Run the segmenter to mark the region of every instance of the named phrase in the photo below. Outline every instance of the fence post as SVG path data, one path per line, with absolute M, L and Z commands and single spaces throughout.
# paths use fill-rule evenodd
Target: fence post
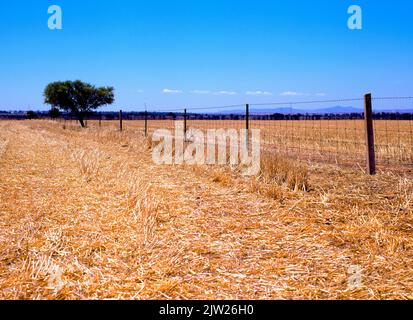
M 246 130 L 250 131 L 249 130 L 250 128 L 249 121 L 249 112 L 250 114 L 249 109 L 249 104 L 246 104 Z
M 99 127 L 101 127 L 102 123 L 102 115 L 103 114 L 99 113 Z
M 249 138 L 250 122 L 250 115 L 249 104 L 246 104 L 246 143 L 247 149 L 249 146 Z
M 184 132 L 186 138 L 187 128 L 187 109 L 185 109 L 184 112 Z
M 145 111 L 145 137 L 149 136 L 148 135 L 148 113 L 149 112 Z
M 119 126 L 121 133 L 123 130 L 123 113 L 121 109 L 119 112 L 119 125 L 120 127 Z
M 376 173 L 375 149 L 374 134 L 373 118 L 372 105 L 372 97 L 370 93 L 364 96 L 365 106 L 365 120 L 366 146 L 367 168 L 367 173 L 370 175 L 375 175 Z

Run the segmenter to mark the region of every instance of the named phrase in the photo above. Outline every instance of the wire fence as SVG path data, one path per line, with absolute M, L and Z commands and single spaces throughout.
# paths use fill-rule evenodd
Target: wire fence
M 395 98 L 373 98 L 373 104 L 376 114 L 374 123 L 375 145 L 377 162 L 382 165 L 389 167 L 399 165 L 403 165 L 408 167 L 413 171 L 413 116 L 412 105 L 413 97 L 399 97 Z M 383 112 L 384 109 L 388 112 Z
M 367 142 L 365 108 L 365 98 L 348 99 L 265 103 L 199 108 L 195 108 L 126 113 L 122 117 L 124 130 L 137 130 L 149 136 L 157 129 L 165 129 L 174 130 L 176 121 L 185 122 L 185 130 L 198 129 L 204 132 L 210 129 L 261 129 L 261 147 L 265 151 L 305 161 L 336 164 L 341 166 L 362 168 L 366 167 Z M 382 170 L 396 170 L 413 174 L 413 97 L 379 97 L 372 99 L 374 138 L 374 153 L 377 167 Z M 110 119 L 103 114 L 98 122 L 93 120 L 93 125 L 108 126 L 117 126 L 118 117 Z

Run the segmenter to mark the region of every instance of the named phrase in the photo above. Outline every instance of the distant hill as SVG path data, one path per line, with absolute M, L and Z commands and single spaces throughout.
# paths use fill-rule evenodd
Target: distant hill
M 358 113 L 362 113 L 365 111 L 364 110 L 360 108 L 356 108 L 349 106 L 348 107 L 344 106 L 337 106 L 333 107 L 320 109 L 313 110 L 309 112 L 311 113 L 316 114 L 343 114 Z
M 351 114 L 356 113 L 360 114 L 364 112 L 364 108 L 358 108 L 350 106 L 334 106 L 327 108 L 308 109 L 290 108 L 250 108 L 251 115 L 262 115 L 281 114 L 285 115 L 292 114 L 309 114 L 314 115 L 337 114 L 337 115 L 344 114 Z M 377 109 L 373 109 L 375 113 L 413 113 L 413 108 L 387 108 Z M 245 115 L 245 109 L 234 109 L 232 110 L 228 110 L 217 112 L 210 113 L 216 115 Z
M 250 112 L 253 115 L 284 114 L 284 115 L 293 114 L 320 114 L 318 115 L 327 114 L 338 114 L 357 113 L 361 113 L 364 111 L 358 108 L 341 106 L 337 106 L 333 107 L 320 109 L 309 109 L 287 108 L 270 108 L 272 109 L 266 108 L 261 109 L 259 108 L 251 108 Z M 232 114 L 237 115 L 241 115 L 245 114 L 245 110 L 237 109 L 238 110 L 233 109 L 235 110 L 231 110 L 214 113 L 220 115 L 230 115 Z

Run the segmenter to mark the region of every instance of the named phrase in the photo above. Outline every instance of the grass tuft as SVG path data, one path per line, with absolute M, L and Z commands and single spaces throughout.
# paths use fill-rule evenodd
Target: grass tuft
M 286 186 L 286 187 L 295 191 L 309 191 L 308 172 L 308 168 L 305 164 L 273 154 L 263 153 L 261 160 L 261 171 L 260 178 L 266 183 L 270 184 L 274 183 Z

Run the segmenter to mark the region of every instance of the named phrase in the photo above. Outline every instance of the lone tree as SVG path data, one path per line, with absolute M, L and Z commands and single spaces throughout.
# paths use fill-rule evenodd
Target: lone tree
M 78 120 L 81 126 L 85 128 L 85 124 L 84 120 L 86 115 L 102 106 L 112 104 L 114 101 L 114 87 L 101 87 L 97 88 L 91 84 L 82 82 L 78 80 L 76 81 L 55 82 L 49 84 L 44 91 L 45 103 L 50 105 L 54 108 L 60 109 L 67 112 L 71 112 Z

